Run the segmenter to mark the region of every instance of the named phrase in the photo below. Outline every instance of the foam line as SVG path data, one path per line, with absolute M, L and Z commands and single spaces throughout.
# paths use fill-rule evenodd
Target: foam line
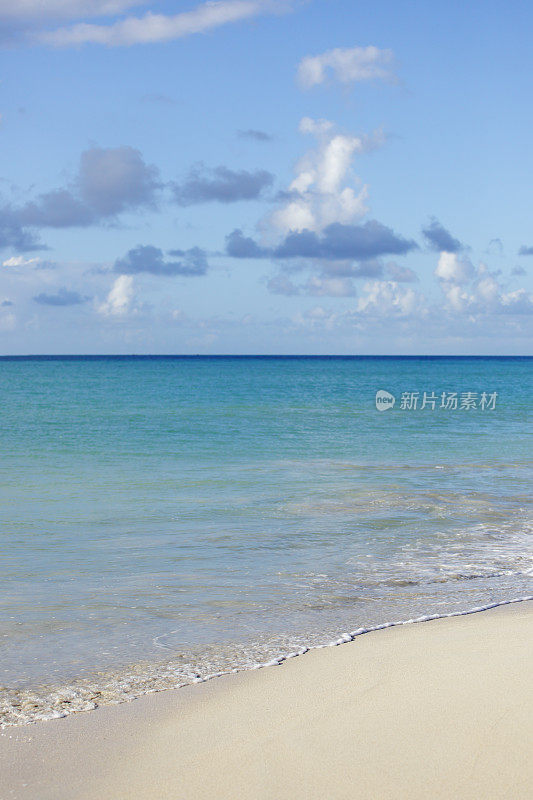
M 251 667 L 234 668 L 224 672 L 219 672 L 195 679 L 194 683 L 204 682 L 221 676 L 280 665 L 287 660 L 303 655 L 311 650 L 315 650 L 338 646 L 352 641 L 359 636 L 387 628 L 415 624 L 435 620 L 469 615 L 492 609 L 497 607 L 529 601 L 533 601 L 533 595 L 491 603 L 462 611 L 451 612 L 444 614 L 423 615 L 415 618 L 393 622 L 388 622 L 366 628 L 362 627 L 355 630 L 350 633 L 345 633 L 339 638 L 328 643 L 304 647 L 297 651 L 277 656 L 264 663 L 256 664 Z

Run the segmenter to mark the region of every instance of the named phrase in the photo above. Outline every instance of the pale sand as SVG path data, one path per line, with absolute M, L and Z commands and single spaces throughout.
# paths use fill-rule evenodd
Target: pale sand
M 306 800 L 379 800 L 386 798 L 477 800 L 533 798 L 533 602 L 526 602 L 468 616 L 409 625 L 371 633 L 338 647 L 316 650 L 278 666 L 220 678 L 200 685 L 153 694 L 136 701 L 62 719 L 6 730 L 0 738 L 0 798 L 42 800 L 167 800 L 283 800 L 297 797 Z

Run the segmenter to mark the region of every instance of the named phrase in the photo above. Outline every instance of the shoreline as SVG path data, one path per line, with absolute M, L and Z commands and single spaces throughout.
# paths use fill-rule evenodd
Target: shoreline
M 105 700 L 106 685 L 104 681 L 97 689 L 89 689 L 83 679 L 56 686 L 46 686 L 11 690 L 5 686 L 6 691 L 23 697 L 27 694 L 27 698 L 20 701 L 30 705 L 44 690 L 49 692 L 48 698 L 63 692 L 66 701 L 58 701 L 58 708 L 56 712 L 36 712 L 36 717 L 18 720 L 0 719 L 0 732 L 38 723 L 46 722 L 96 710 L 103 707 L 136 701 L 147 695 L 181 689 L 210 681 L 223 677 L 280 665 L 291 659 L 297 658 L 315 650 L 334 647 L 349 643 L 359 637 L 382 630 L 450 618 L 467 616 L 501 607 L 533 601 L 533 594 L 507 600 L 498 601 L 464 610 L 449 612 L 442 614 L 428 614 L 408 619 L 382 623 L 372 626 L 358 628 L 326 643 L 305 645 L 294 651 L 277 655 L 264 662 L 217 671 L 182 682 L 154 688 L 145 686 L 124 695 L 112 697 L 109 693 Z M 100 676 L 106 674 L 99 671 Z
M 533 657 L 533 602 L 521 598 L 424 621 L 377 626 L 370 637 L 359 633 L 343 647 L 320 646 L 308 651 L 306 657 L 268 663 L 281 669 L 254 669 L 143 696 L 134 703 L 102 706 L 92 714 L 73 714 L 68 717 L 5 729 L 0 736 L 0 770 L 10 785 L 3 798 L 53 800 L 111 798 L 207 798 L 287 798 L 298 794 L 306 798 L 479 797 L 529 797 L 533 771 L 527 755 L 533 735 L 533 688 L 527 667 Z

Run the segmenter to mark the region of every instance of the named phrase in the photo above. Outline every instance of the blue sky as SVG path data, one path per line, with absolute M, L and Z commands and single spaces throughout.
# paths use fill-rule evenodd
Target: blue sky
M 522 2 L 347 2 L 343 0 L 221 0 L 209 3 L 118 0 L 0 0 L 0 28 L 4 51 L 0 106 L 3 159 L 0 189 L 0 353 L 530 353 L 533 312 L 532 153 L 531 149 L 533 61 L 530 40 L 533 10 Z

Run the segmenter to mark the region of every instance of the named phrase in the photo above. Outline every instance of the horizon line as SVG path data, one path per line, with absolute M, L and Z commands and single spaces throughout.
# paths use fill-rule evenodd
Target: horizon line
M 41 353 L 31 353 L 29 354 L 8 354 L 0 355 L 0 360 L 15 360 L 48 359 L 54 360 L 97 359 L 207 359 L 214 358 L 219 359 L 230 358 L 253 359 L 372 359 L 447 359 L 532 359 L 533 355 L 525 354 L 429 354 L 425 353 L 411 354 L 319 354 L 276 353 L 270 354 L 215 353 L 211 354 L 193 353 L 175 353 L 171 354 L 157 353 L 142 354 L 136 353 Z

